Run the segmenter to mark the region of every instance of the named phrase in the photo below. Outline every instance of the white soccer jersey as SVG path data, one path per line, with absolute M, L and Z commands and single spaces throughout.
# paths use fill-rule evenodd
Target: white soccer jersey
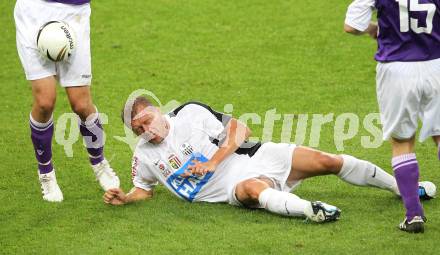
M 132 164 L 132 174 L 134 186 L 145 190 L 149 190 L 159 183 L 163 184 L 166 188 L 179 197 L 188 201 L 227 202 L 236 183 L 242 179 L 240 170 L 244 169 L 250 158 L 247 154 L 240 154 L 234 153 L 221 162 L 213 173 L 209 173 L 199 177 L 193 175 L 187 178 L 180 176 L 195 157 L 200 161 L 206 161 L 211 158 L 218 149 L 217 144 L 225 137 L 224 129 L 230 117 L 213 111 L 208 106 L 197 103 L 188 103 L 176 109 L 166 117 L 170 125 L 169 135 L 159 144 L 151 144 L 141 139 L 135 151 Z

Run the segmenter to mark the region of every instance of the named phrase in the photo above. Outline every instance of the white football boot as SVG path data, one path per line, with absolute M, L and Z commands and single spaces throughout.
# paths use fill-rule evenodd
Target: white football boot
M 57 183 L 55 172 L 55 169 L 49 173 L 45 174 L 40 174 L 39 172 L 39 179 L 41 186 L 44 201 L 45 200 L 51 202 L 59 202 L 63 201 L 63 195 Z
M 335 221 L 339 219 L 340 218 L 341 210 L 338 208 L 334 206 L 324 203 L 320 201 L 314 201 L 316 202 L 311 202 L 309 207 L 305 208 L 305 212 L 304 212 L 307 218 L 308 219 L 315 222 L 319 223 Z
M 105 158 L 103 161 L 95 165 L 92 165 L 92 168 L 95 174 L 97 180 L 104 191 L 106 191 L 111 188 L 119 188 L 120 184 L 120 181 L 118 177 L 114 171 L 111 167 L 109 163 Z
M 421 181 L 423 182 L 419 182 L 419 188 L 418 190 L 420 199 L 429 200 L 435 198 L 436 192 L 436 187 L 434 183 L 427 181 Z

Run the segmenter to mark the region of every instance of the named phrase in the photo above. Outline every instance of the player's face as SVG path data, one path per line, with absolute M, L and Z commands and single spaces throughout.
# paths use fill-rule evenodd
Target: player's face
M 137 115 L 133 118 L 132 123 L 132 129 L 135 134 L 154 144 L 158 144 L 162 142 L 168 133 L 168 127 L 167 123 L 165 119 L 157 108 L 151 106 L 149 107 L 143 107 L 137 110 Z

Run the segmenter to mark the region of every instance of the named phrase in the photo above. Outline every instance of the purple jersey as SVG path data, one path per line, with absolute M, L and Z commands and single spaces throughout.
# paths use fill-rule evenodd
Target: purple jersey
M 375 59 L 380 62 L 405 61 L 425 61 L 440 58 L 440 0 L 376 0 L 375 6 L 378 11 L 378 22 L 379 26 L 378 45 L 378 50 L 376 54 Z
M 64 4 L 81 5 L 87 3 L 91 2 L 89 1 L 91 0 L 48 0 L 46 1 L 55 2 L 64 3 Z

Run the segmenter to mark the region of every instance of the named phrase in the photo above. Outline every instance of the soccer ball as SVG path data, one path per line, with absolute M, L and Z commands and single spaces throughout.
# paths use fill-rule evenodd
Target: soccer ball
M 38 49 L 43 56 L 50 60 L 55 62 L 64 61 L 68 59 L 71 55 L 76 45 L 75 36 L 74 32 L 67 23 L 60 21 L 50 21 L 42 26 L 39 31 L 37 37 L 37 45 Z

